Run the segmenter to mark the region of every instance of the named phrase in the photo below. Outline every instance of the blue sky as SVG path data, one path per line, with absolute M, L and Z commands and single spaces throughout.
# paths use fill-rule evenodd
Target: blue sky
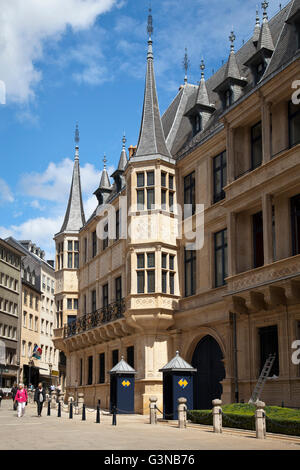
M 142 111 L 147 44 L 146 25 L 149 2 L 141 0 L 49 0 L 1 0 L 1 7 L 4 14 L 0 15 L 0 78 L 6 85 L 6 104 L 0 104 L 0 237 L 12 235 L 19 239 L 31 239 L 46 251 L 48 258 L 52 257 L 54 251 L 53 234 L 59 231 L 67 202 L 73 166 L 75 125 L 78 120 L 80 131 L 80 160 L 84 202 L 87 217 L 96 206 L 96 200 L 92 194 L 99 184 L 103 156 L 106 152 L 110 171 L 117 165 L 122 145 L 121 139 L 125 129 L 128 146 L 137 144 Z M 229 55 L 228 37 L 233 26 L 237 37 L 236 48 L 251 37 L 255 23 L 256 0 L 233 0 L 229 1 L 209 0 L 152 0 L 154 23 L 154 44 L 155 66 L 160 107 L 162 114 L 173 99 L 184 79 L 182 64 L 185 47 L 188 47 L 190 62 L 189 81 L 196 84 L 200 78 L 199 64 L 203 57 L 206 64 L 206 77 L 219 68 Z M 279 10 L 279 0 L 270 0 L 269 18 Z

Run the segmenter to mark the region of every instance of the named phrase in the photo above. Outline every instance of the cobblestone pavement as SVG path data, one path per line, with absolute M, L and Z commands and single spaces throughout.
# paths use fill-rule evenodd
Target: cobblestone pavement
M 186 429 L 180 430 L 174 424 L 166 423 L 158 423 L 155 427 L 148 424 L 148 416 L 133 415 L 129 416 L 117 415 L 117 426 L 112 426 L 112 419 L 111 415 L 101 416 L 101 424 L 96 424 L 96 413 L 87 411 L 86 415 L 87 421 L 81 421 L 81 415 L 74 415 L 73 420 L 69 419 L 68 413 L 64 412 L 61 418 L 57 418 L 57 410 L 51 410 L 51 416 L 47 416 L 47 409 L 44 408 L 42 418 L 37 417 L 35 405 L 27 405 L 24 417 L 18 418 L 16 412 L 12 410 L 12 401 L 4 400 L 0 409 L 0 450 L 135 450 L 289 450 L 300 450 L 300 439 L 287 440 L 283 438 L 277 439 L 269 437 L 265 440 L 257 440 L 252 433 L 231 434 L 225 431 L 222 435 L 214 434 L 210 428 L 198 428 L 191 426 Z

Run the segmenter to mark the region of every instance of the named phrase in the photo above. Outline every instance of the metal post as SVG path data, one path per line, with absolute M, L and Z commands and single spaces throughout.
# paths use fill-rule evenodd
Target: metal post
M 58 413 L 57 417 L 61 417 L 61 402 L 59 402 L 58 405 Z
M 50 416 L 51 412 L 50 402 L 50 398 L 48 401 L 48 405 L 47 416 Z
M 117 425 L 116 416 L 116 406 L 113 406 L 113 411 L 112 409 L 113 413 L 112 420 L 112 425 L 115 426 Z
M 100 407 L 101 406 L 97 405 L 96 421 L 97 425 L 98 424 L 100 423 Z
M 82 409 L 82 421 L 86 421 L 86 409 L 85 404 L 83 404 Z
M 73 404 L 71 400 L 70 404 L 69 419 L 73 419 Z

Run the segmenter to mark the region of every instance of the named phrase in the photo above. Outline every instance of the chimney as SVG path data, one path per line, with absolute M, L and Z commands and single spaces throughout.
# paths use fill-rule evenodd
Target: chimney
M 137 146 L 135 146 L 135 147 L 131 145 L 128 149 L 129 153 L 129 158 L 134 157 L 135 153 L 136 155 L 137 150 Z

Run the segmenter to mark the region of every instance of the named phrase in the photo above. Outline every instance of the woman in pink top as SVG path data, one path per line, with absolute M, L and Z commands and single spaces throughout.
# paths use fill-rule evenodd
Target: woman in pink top
M 16 394 L 15 398 L 15 402 L 19 403 L 18 404 L 18 416 L 19 418 L 23 416 L 24 416 L 26 403 L 28 401 L 28 397 L 27 392 L 24 388 L 22 383 L 19 385 L 19 389 Z

